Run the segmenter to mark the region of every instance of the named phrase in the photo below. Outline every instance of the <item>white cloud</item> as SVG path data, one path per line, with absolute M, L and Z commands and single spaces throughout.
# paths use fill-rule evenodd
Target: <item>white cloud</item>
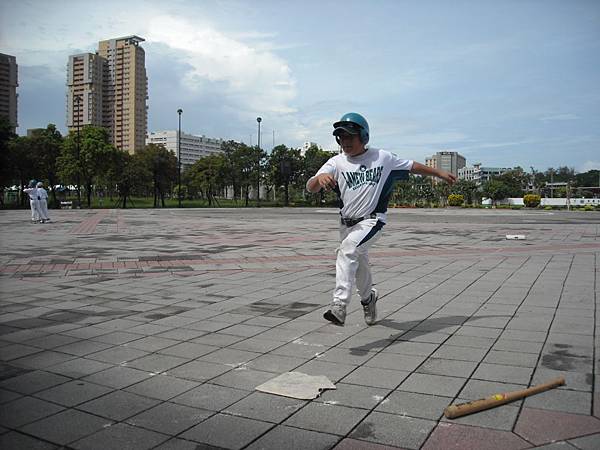
M 586 172 L 592 170 L 600 170 L 600 161 L 593 161 L 590 160 L 586 161 L 580 166 L 579 171 L 580 172 Z
M 287 114 L 295 112 L 290 103 L 296 96 L 295 81 L 292 76 L 290 68 L 286 62 L 272 53 L 233 38 L 205 24 L 192 23 L 182 18 L 163 16 L 151 19 L 146 35 L 149 42 L 161 42 L 177 52 L 179 59 L 189 65 L 189 70 L 183 77 L 184 85 L 192 91 L 199 93 L 208 86 L 212 89 L 222 89 L 224 97 L 234 102 L 244 112 L 259 112 L 263 114 Z

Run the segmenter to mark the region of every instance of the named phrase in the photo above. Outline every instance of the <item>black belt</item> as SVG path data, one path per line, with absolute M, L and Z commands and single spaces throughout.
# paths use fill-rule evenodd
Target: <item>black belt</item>
M 341 218 L 341 224 L 347 226 L 347 227 L 351 227 L 359 223 L 364 220 L 369 219 L 373 219 L 377 218 L 377 217 L 376 213 L 373 213 L 368 216 L 359 218 Z

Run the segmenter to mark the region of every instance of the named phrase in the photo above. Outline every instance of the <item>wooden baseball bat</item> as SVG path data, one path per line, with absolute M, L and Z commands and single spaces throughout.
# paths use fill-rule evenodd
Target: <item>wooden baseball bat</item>
M 480 411 L 492 408 L 532 395 L 560 386 L 565 384 L 565 378 L 562 376 L 541 384 L 525 389 L 492 395 L 488 397 L 464 403 L 448 406 L 444 411 L 444 415 L 450 419 L 459 417 Z

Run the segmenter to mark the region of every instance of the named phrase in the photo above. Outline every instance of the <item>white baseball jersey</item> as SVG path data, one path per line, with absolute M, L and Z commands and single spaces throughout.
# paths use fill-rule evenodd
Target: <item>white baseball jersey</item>
M 336 191 L 340 199 L 341 216 L 345 218 L 357 218 L 366 217 L 373 213 L 377 213 L 378 218 L 384 222 L 388 203 L 393 190 L 395 181 L 409 178 L 408 174 L 413 165 L 413 161 L 401 159 L 394 154 L 384 150 L 369 147 L 367 151 L 356 157 L 351 157 L 343 153 L 337 155 L 329 159 L 319 170 L 315 176 L 325 173 L 331 173 L 338 184 Z
M 43 188 L 37 188 L 37 194 L 39 199 L 42 200 L 46 200 L 48 199 L 48 195 L 47 191 Z

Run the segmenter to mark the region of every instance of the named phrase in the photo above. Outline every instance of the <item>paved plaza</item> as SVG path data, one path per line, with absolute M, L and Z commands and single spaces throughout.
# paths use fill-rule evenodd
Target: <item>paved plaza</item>
M 338 222 L 336 209 L 248 209 L 78 210 L 51 211 L 52 223 L 31 225 L 28 211 L 0 211 L 0 449 L 14 449 L 299 449 L 373 450 L 396 449 L 600 449 L 600 391 L 596 318 L 600 287 L 600 212 L 451 209 L 441 210 L 393 209 L 382 237 L 371 251 L 374 279 L 380 294 L 378 324 L 367 327 L 357 295 L 353 299 L 344 328 L 329 324 L 322 318 L 334 285 Z M 452 420 L 442 417 L 445 406 L 542 383 L 563 374 L 567 385 L 513 403 Z M 255 387 L 289 370 L 328 377 L 336 386 L 311 402 L 257 392 Z M 506 234 L 525 234 L 526 240 L 506 240 Z

